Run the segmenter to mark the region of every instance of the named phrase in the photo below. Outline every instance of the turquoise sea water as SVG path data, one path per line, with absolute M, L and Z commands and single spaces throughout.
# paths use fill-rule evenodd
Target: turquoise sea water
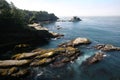
M 77 47 L 84 53 L 80 56 L 74 61 L 61 68 L 52 68 L 48 67 L 42 68 L 38 67 L 34 69 L 35 72 L 33 80 L 120 80 L 120 51 L 111 52 L 107 52 L 107 57 L 106 57 L 100 62 L 96 64 L 89 66 L 87 66 L 81 65 L 84 60 L 94 54 L 94 53 L 98 51 L 93 49 L 89 49 L 86 47 L 92 47 L 93 45 L 100 44 L 112 44 L 116 46 L 120 46 L 120 17 L 79 17 L 83 20 L 80 22 L 57 22 L 46 25 L 44 26 L 55 32 L 64 34 L 65 35 L 63 38 L 56 40 L 51 40 L 49 44 L 42 46 L 39 47 L 42 48 L 47 48 L 45 49 L 52 48 L 56 48 L 58 44 L 71 40 L 77 37 L 84 37 L 89 38 L 92 42 L 92 44 L 88 46 L 81 46 Z M 56 29 L 56 25 L 57 26 L 63 27 L 59 30 Z

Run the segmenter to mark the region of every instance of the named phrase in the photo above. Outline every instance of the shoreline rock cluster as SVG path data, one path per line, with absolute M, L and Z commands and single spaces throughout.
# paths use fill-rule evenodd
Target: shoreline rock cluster
M 30 70 L 29 68 L 32 67 L 39 67 L 37 66 L 41 67 L 48 66 L 55 67 L 59 67 L 63 66 L 67 63 L 76 59 L 77 59 L 77 58 L 81 53 L 77 48 L 69 47 L 64 48 L 58 47 L 60 48 L 50 49 L 46 49 L 48 50 L 42 49 L 38 49 L 34 50 L 29 53 L 27 53 L 17 54 L 11 57 L 11 60 L 0 60 L 0 78 L 1 76 L 4 80 L 7 77 L 12 78 L 13 80 L 13 78 L 17 79 L 19 77 L 23 78 L 25 75 L 29 75 L 31 71 Z M 8 72 L 10 73 L 7 73 Z
M 83 44 L 88 44 L 91 42 L 86 38 L 79 38 L 81 37 L 77 38 L 68 42 L 65 44 L 64 45 L 66 46 L 62 46 L 62 45 L 57 48 L 53 49 L 40 49 L 40 48 L 30 51 L 32 52 L 27 53 L 23 53 L 17 54 L 12 56 L 10 60 L 0 60 L 0 78 L 1 76 L 4 80 L 7 77 L 16 79 L 20 77 L 22 78 L 23 77 L 26 75 L 29 75 L 31 71 L 30 70 L 29 68 L 32 67 L 39 67 L 37 66 L 42 67 L 46 66 L 55 67 L 61 67 L 65 65 L 67 63 L 73 61 L 79 57 L 82 53 L 81 51 L 76 48 L 75 47 L 75 46 Z M 72 43 L 69 45 L 67 44 Z
M 2 80 L 9 78 L 13 79 L 22 78 L 25 76 L 30 75 L 31 71 L 30 68 L 35 67 L 42 67 L 49 66 L 54 68 L 57 67 L 61 67 L 68 63 L 69 62 L 73 61 L 79 57 L 82 53 L 77 47 L 76 49 L 76 46 L 87 45 L 91 43 L 91 41 L 89 39 L 85 38 L 78 37 L 78 38 L 71 40 L 71 41 L 60 44 L 58 48 L 50 49 L 43 49 L 39 48 L 35 49 L 30 52 L 26 53 L 20 53 L 12 56 L 10 60 L 0 60 L 0 75 L 1 79 L 4 79 Z M 93 55 L 85 60 L 82 64 L 87 65 L 87 66 L 90 65 L 94 64 L 104 59 L 104 57 L 106 57 L 105 51 L 119 51 L 120 49 L 120 47 L 116 47 L 112 45 L 108 44 L 99 44 L 95 46 L 94 45 L 94 49 L 101 50 L 101 51 L 97 52 Z M 101 52 L 102 50 L 104 52 Z

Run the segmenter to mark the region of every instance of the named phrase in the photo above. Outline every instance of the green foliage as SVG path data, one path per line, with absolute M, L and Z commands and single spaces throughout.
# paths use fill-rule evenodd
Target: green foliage
M 36 22 L 37 24 L 37 22 L 50 21 L 56 21 L 58 18 L 53 14 L 49 14 L 48 12 L 44 11 L 33 11 L 23 10 L 24 15 L 25 17 L 25 21 L 28 23 L 32 23 Z
M 0 31 L 4 32 L 7 31 L 15 31 L 16 29 L 16 32 L 19 28 L 21 31 L 24 27 L 25 26 L 24 17 L 20 11 L 20 10 L 15 7 L 13 3 L 9 4 L 4 0 L 0 0 L 0 29 L 1 27 Z
M 27 24 L 36 22 L 49 21 L 56 21 L 58 18 L 53 14 L 49 14 L 48 12 L 44 11 L 33 11 L 23 10 L 16 8 L 14 4 L 11 2 L 10 4 L 8 3 L 4 0 L 0 0 L 0 33 L 5 32 L 5 33 L 8 32 L 19 32 L 23 31 L 22 32 L 26 29 L 28 29 L 27 31 L 31 29 L 28 27 L 27 28 Z

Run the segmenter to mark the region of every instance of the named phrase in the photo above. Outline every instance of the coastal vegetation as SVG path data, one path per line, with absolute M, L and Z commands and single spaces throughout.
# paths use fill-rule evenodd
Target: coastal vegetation
M 10 5 L 7 1 L 3 0 L 0 0 L 0 45 L 1 43 L 0 47 L 2 47 L 8 45 L 22 43 L 27 42 L 31 42 L 31 40 L 33 40 L 37 41 L 37 39 L 41 39 L 38 41 L 44 42 L 47 38 L 47 40 L 51 38 L 52 37 L 54 36 L 47 30 L 37 30 L 32 28 L 28 26 L 28 24 L 44 22 L 51 21 L 49 22 L 55 21 L 59 18 L 52 13 L 49 14 L 48 12 L 44 11 L 32 11 L 24 10 L 17 8 L 11 1 Z

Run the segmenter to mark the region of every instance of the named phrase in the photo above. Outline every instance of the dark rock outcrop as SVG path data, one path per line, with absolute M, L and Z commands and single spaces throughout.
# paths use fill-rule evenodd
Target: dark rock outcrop
M 96 53 L 92 56 L 85 60 L 87 61 L 83 62 L 83 64 L 88 65 L 90 65 L 96 63 L 100 61 L 106 56 L 105 53 L 101 52 L 98 52 Z
M 106 51 L 120 51 L 120 47 L 116 47 L 110 44 L 99 44 L 95 46 L 94 47 L 94 48 L 99 50 Z
M 84 44 L 90 44 L 91 43 L 89 39 L 85 38 L 83 38 L 79 37 L 75 39 L 68 42 L 63 43 L 57 46 L 61 47 L 65 47 L 72 46 L 73 47 Z

